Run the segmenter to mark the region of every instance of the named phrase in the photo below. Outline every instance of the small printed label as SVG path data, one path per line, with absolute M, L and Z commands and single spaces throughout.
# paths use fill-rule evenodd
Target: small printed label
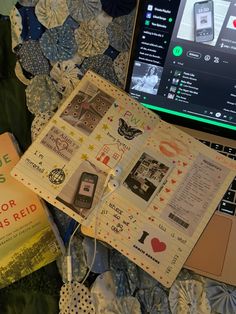
M 54 126 L 50 129 L 50 130 L 42 140 L 41 143 L 59 156 L 69 162 L 76 151 L 79 147 L 75 142 L 74 140 L 61 130 Z
M 190 236 L 194 233 L 210 205 L 214 199 L 222 183 L 225 179 L 229 172 L 229 170 L 225 167 L 204 155 L 199 154 L 185 178 L 167 205 L 163 212 L 162 217 L 177 228 Z

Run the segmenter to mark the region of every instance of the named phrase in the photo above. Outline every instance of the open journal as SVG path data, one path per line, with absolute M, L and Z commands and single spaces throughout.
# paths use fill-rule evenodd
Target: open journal
M 93 72 L 88 71 L 76 88 L 64 102 L 54 116 L 26 152 L 13 170 L 12 175 L 45 199 L 81 223 L 85 231 L 95 235 L 122 253 L 167 287 L 173 282 L 235 175 L 236 171 L 236 162 L 217 153 L 175 127 L 163 121 L 155 114 L 133 99 L 127 94 Z M 118 179 L 120 185 L 110 194 L 107 186 L 108 176 L 118 164 L 122 171 Z

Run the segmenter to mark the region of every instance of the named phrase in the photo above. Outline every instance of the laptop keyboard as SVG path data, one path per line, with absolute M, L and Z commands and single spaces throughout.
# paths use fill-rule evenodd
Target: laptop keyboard
M 236 176 L 225 194 L 222 200 L 216 209 L 223 213 L 230 215 L 236 215 Z M 213 143 L 203 140 L 200 139 L 201 142 L 224 155 L 235 160 L 236 160 L 236 148 L 225 146 L 222 145 L 217 143 Z

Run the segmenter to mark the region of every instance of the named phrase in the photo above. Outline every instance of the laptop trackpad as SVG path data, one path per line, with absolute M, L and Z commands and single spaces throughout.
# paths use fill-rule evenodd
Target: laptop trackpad
M 211 219 L 195 246 L 193 250 L 187 260 L 185 266 L 193 268 L 219 276 L 221 274 L 224 263 L 225 256 L 226 252 L 231 229 L 232 221 L 225 217 L 215 214 L 214 214 Z

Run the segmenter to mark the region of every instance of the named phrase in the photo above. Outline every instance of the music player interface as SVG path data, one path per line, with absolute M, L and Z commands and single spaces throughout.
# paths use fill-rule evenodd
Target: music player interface
M 130 88 L 130 94 L 141 102 L 154 106 L 168 108 L 172 110 L 217 121 L 226 122 L 230 125 L 236 125 L 236 77 L 235 73 L 236 63 L 236 1 L 218 0 L 201 1 L 191 0 L 182 0 L 179 7 L 176 0 L 160 0 L 158 1 L 145 1 L 145 10 L 143 14 L 138 41 L 138 47 L 135 58 Z

